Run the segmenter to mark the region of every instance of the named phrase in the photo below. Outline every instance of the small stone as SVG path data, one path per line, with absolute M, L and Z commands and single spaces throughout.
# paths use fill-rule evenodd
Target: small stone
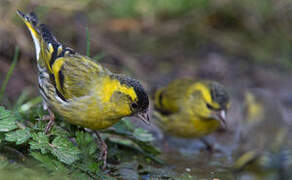
M 186 172 L 190 172 L 192 170 L 190 168 L 186 168 L 185 170 Z

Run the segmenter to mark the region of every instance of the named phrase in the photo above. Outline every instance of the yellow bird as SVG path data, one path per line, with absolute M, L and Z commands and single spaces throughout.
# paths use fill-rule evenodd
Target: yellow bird
M 158 126 L 165 132 L 178 137 L 187 138 L 201 138 L 215 131 L 220 127 L 226 127 L 226 117 L 227 111 L 230 105 L 229 100 L 229 95 L 223 85 L 213 81 L 195 81 L 187 79 L 179 79 L 158 90 L 155 95 L 155 106 Z M 208 148 L 212 148 L 204 141 Z
M 43 107 L 48 110 L 50 115 L 48 124 L 45 130 L 47 134 L 54 123 L 54 113 L 58 113 L 63 118 L 70 123 L 94 130 L 100 130 L 111 126 L 124 117 L 133 115 L 139 117 L 148 124 L 150 123 L 148 112 L 149 101 L 148 96 L 141 84 L 136 80 L 124 75 L 116 74 L 112 73 L 108 70 L 99 64 L 94 62 L 88 57 L 81 55 L 72 49 L 61 44 L 52 34 L 45 24 L 39 24 L 37 17 L 34 13 L 26 14 L 19 11 L 17 13 L 22 19 L 31 33 L 35 46 L 38 71 L 38 81 L 40 93 L 43 98 Z M 104 159 L 104 168 L 106 164 L 107 147 L 99 134 L 95 131 L 97 136 L 102 144 L 101 157 Z
M 292 154 L 288 143 L 289 141 L 289 134 L 290 128 L 284 119 L 280 103 L 271 92 L 263 89 L 251 89 L 245 92 L 244 107 L 244 117 L 242 122 L 240 125 L 240 132 L 241 138 L 239 144 L 238 152 L 234 152 L 236 161 L 234 163 L 233 169 L 239 178 L 249 175 L 255 179 L 268 179 L 271 177 L 278 177 L 278 179 L 285 179 L 287 175 L 286 169 L 289 169 L 288 166 L 292 167 Z

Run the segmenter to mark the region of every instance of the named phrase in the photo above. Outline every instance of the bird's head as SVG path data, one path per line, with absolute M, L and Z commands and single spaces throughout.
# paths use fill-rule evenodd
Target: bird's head
M 147 94 L 143 87 L 138 81 L 127 76 L 123 76 L 119 75 L 114 77 L 119 81 L 121 85 L 121 89 L 115 99 L 120 99 L 120 103 L 119 104 L 125 108 L 123 109 L 127 109 L 129 117 L 130 116 L 135 116 L 139 118 L 145 122 L 146 124 L 150 124 L 149 109 L 149 99 Z
M 203 81 L 194 84 L 191 89 L 191 93 L 194 98 L 195 96 L 196 101 L 195 105 L 194 110 L 196 113 L 198 115 L 202 118 L 208 120 L 216 120 L 220 122 L 221 126 L 221 127 L 226 128 L 227 126 L 226 122 L 227 116 L 227 110 L 229 109 L 230 103 L 229 99 L 229 95 L 227 91 L 224 87 L 224 86 L 216 82 L 210 81 Z

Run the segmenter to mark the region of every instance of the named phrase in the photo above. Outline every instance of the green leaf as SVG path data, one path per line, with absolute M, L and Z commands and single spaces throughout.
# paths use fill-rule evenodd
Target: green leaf
M 95 139 L 92 135 L 91 133 L 83 131 L 78 131 L 74 134 L 76 134 L 76 143 L 77 143 L 79 148 L 81 151 L 81 164 L 77 166 L 80 169 L 84 172 L 91 172 L 93 176 L 100 173 L 100 168 L 101 162 L 99 162 L 96 160 L 97 154 L 97 144 Z
M 69 137 L 70 136 L 70 132 L 68 131 L 63 129 L 63 128 L 55 126 L 55 127 L 51 129 L 50 134 L 54 136 Z
M 88 169 L 92 172 L 98 173 L 100 170 L 100 163 L 96 161 L 92 161 L 87 163 Z
M 130 120 L 123 118 L 125 119 L 123 119 L 116 123 L 114 127 L 115 127 L 116 131 L 121 133 L 132 132 L 134 131 L 134 127 Z
M 148 142 L 144 142 L 138 141 L 137 143 L 140 147 L 141 148 L 146 152 L 147 152 L 154 155 L 158 155 L 160 154 L 160 150 L 156 147 L 152 145 L 152 144 Z
M 54 171 L 68 171 L 64 165 L 59 161 L 55 160 L 53 156 L 49 155 L 45 155 L 38 152 L 31 152 L 30 155 L 37 160 L 41 162 L 43 166 L 49 170 Z
M 62 162 L 69 165 L 79 159 L 80 150 L 70 141 L 68 139 L 61 137 L 56 137 L 53 141 L 51 145 L 51 153 L 54 155 Z
M 94 138 L 90 133 L 82 131 L 77 131 L 76 134 L 76 141 L 80 150 L 86 155 L 94 155 L 92 154 L 96 153 L 97 148 L 97 144 Z
M 160 152 L 160 151 L 149 143 L 138 141 L 133 141 L 133 139 L 126 139 L 123 137 L 114 136 L 110 136 L 109 138 L 108 136 L 109 141 L 113 142 L 114 143 L 122 145 L 128 147 L 141 153 L 145 156 L 160 164 L 164 164 L 165 163 L 161 160 L 155 157 L 156 154 L 157 156 Z
M 136 143 L 129 139 L 127 139 L 123 137 L 116 136 L 112 136 L 108 138 L 109 140 L 110 141 L 114 143 L 126 146 L 131 148 L 138 149 L 140 150 L 138 151 L 142 151 L 142 150 Z
M 150 142 L 154 140 L 154 138 L 148 131 L 141 128 L 138 128 L 134 130 L 133 136 L 137 138 L 139 140 L 145 142 Z
M 41 153 L 45 154 L 46 153 L 52 148 L 49 145 L 49 141 L 48 136 L 43 133 L 44 132 L 40 132 L 38 133 L 32 133 L 31 135 L 33 140 L 29 142 L 30 146 L 31 149 L 34 150 L 41 150 Z
M 18 127 L 16 123 L 16 116 L 9 111 L 7 109 L 6 111 L 4 107 L 0 106 L 0 132 L 8 132 L 17 128 Z
M 11 132 L 5 134 L 5 140 L 11 142 L 16 142 L 17 145 L 25 143 L 31 136 L 30 133 L 29 129 L 22 129 L 18 130 Z
M 160 154 L 160 150 L 152 145 L 150 142 L 145 142 L 140 140 L 136 137 L 131 135 L 131 133 L 127 132 L 121 132 L 116 130 L 118 129 L 112 129 L 110 130 L 105 130 L 102 132 L 109 134 L 107 138 L 112 142 L 118 144 L 123 145 L 136 150 L 136 151 L 140 152 L 154 161 L 160 164 L 164 164 L 162 163 L 164 162 L 154 156 Z M 135 133 L 137 134 L 141 133 L 142 135 L 144 131 L 142 131 L 139 130 Z M 119 135 L 117 136 L 111 136 L 113 135 Z M 144 136 L 145 135 L 141 136 L 144 137 Z

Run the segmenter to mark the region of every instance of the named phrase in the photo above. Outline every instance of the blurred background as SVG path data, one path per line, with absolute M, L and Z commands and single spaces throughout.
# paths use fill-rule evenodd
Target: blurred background
M 0 48 L 0 82 L 2 81 L 11 63 L 14 51 L 16 45 L 20 47 L 20 54 L 19 61 L 7 88 L 7 97 L 13 101 L 25 89 L 30 89 L 32 94 L 37 95 L 35 55 L 32 39 L 24 25 L 15 13 L 17 9 L 27 12 L 34 11 L 42 22 L 47 24 L 55 35 L 60 41 L 86 55 L 86 27 L 89 29 L 91 46 L 89 55 L 113 71 L 131 74 L 144 81 L 149 91 L 167 83 L 173 79 L 181 77 L 206 78 L 220 81 L 232 88 L 239 91 L 247 87 L 262 87 L 271 89 L 287 106 L 291 105 L 292 98 L 290 81 L 292 64 L 292 2 L 288 0 L 270 1 L 261 1 L 257 2 L 250 0 L 200 0 L 196 1 L 180 0 L 123 0 L 119 1 L 109 0 L 101 0 L 97 1 L 89 0 L 70 1 L 62 0 L 54 1 L 2 0 L 0 8 L 0 35 L 1 39 Z
M 18 61 L 10 80 L 7 85 L 3 102 L 5 106 L 10 107 L 24 91 L 31 98 L 38 96 L 36 63 L 33 42 L 28 31 L 16 13 L 17 9 L 27 12 L 34 11 L 38 16 L 41 22 L 46 23 L 59 41 L 83 54 L 86 54 L 86 47 L 87 27 L 90 40 L 90 56 L 97 61 L 114 72 L 121 72 L 135 77 L 143 82 L 147 90 L 151 94 L 158 88 L 177 78 L 187 77 L 195 79 L 209 79 L 218 81 L 224 84 L 231 93 L 233 105 L 229 117 L 230 127 L 237 127 L 239 121 L 244 118 L 244 107 L 245 92 L 252 88 L 259 88 L 269 92 L 265 97 L 272 104 L 278 103 L 281 115 L 286 123 L 292 124 L 292 85 L 291 81 L 292 73 L 292 0 L 269 0 L 265 1 L 243 0 L 198 0 L 194 1 L 184 0 L 79 0 L 72 1 L 62 0 L 43 1 L 39 0 L 0 0 L 0 88 L 11 65 L 16 45 L 20 50 Z

